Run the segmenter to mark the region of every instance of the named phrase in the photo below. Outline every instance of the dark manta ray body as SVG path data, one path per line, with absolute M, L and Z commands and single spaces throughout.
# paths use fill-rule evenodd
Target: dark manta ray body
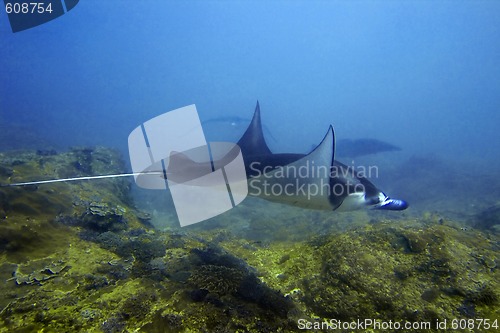
M 336 142 L 336 156 L 341 157 L 347 157 L 354 158 L 367 155 L 374 154 L 382 152 L 395 151 L 400 151 L 401 148 L 380 140 L 367 138 L 363 138 L 361 139 L 341 139 Z
M 390 210 L 405 210 L 409 205 L 403 200 L 391 199 L 378 189 L 367 179 L 361 175 L 352 168 L 334 160 L 335 140 L 333 127 L 330 126 L 322 142 L 307 155 L 290 153 L 273 154 L 268 147 L 263 136 L 259 103 L 257 104 L 253 118 L 248 128 L 238 143 L 243 155 L 248 181 L 249 194 L 263 198 L 267 200 L 311 209 L 332 210 L 351 210 L 366 207 Z

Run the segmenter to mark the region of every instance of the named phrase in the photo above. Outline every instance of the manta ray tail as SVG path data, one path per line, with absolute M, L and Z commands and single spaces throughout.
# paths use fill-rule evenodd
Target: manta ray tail
M 251 122 L 246 131 L 238 142 L 238 146 L 239 146 L 244 156 L 245 154 L 260 155 L 268 155 L 272 154 L 266 143 L 263 132 L 262 127 L 259 102 L 257 100 L 255 111 Z

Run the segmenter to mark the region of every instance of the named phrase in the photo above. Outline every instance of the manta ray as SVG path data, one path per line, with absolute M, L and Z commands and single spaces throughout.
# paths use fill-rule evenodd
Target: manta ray
M 386 142 L 380 140 L 369 138 L 363 138 L 359 139 L 341 139 L 336 142 L 336 156 L 340 157 L 349 158 L 356 158 L 360 156 L 375 154 L 382 152 L 397 151 L 401 151 L 401 148 Z
M 272 153 L 265 141 L 261 119 L 259 103 L 257 103 L 252 120 L 241 138 L 226 155 L 218 161 L 199 161 L 191 159 L 185 152 L 172 152 L 168 168 L 161 170 L 147 170 L 137 173 L 91 176 L 46 180 L 8 184 L 0 184 L 0 187 L 23 186 L 72 181 L 135 176 L 139 174 L 150 173 L 178 184 L 182 184 L 214 171 L 214 165 L 223 166 L 241 152 L 245 171 L 242 176 L 248 188 L 248 194 L 274 202 L 312 209 L 327 210 L 352 210 L 364 208 L 391 210 L 405 210 L 408 206 L 407 201 L 390 198 L 369 181 L 363 174 L 350 167 L 335 160 L 335 137 L 333 127 L 330 125 L 322 141 L 309 154 L 287 153 Z
M 249 194 L 274 202 L 312 209 L 341 211 L 368 208 L 390 210 L 405 210 L 409 204 L 403 200 L 393 199 L 387 196 L 366 178 L 352 167 L 347 166 L 335 160 L 335 136 L 333 126 L 330 125 L 322 141 L 309 154 L 287 153 L 272 153 L 267 144 L 263 135 L 259 101 L 257 103 L 253 117 L 247 129 L 237 144 L 240 148 L 243 156 L 248 182 Z

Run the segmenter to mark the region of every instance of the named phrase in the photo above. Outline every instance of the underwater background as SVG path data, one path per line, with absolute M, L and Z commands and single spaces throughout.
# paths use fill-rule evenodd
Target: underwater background
M 447 331 L 454 321 L 456 331 L 490 332 L 500 318 L 499 253 L 500 199 L 500 1 L 142 1 L 80 1 L 72 10 L 53 21 L 13 34 L 3 7 L 0 16 L 0 184 L 39 180 L 131 172 L 126 138 L 135 127 L 162 113 L 195 103 L 208 141 L 236 142 L 246 129 L 259 100 L 266 139 L 273 152 L 307 153 L 321 141 L 331 123 L 338 140 L 370 138 L 384 141 L 402 149 L 358 156 L 338 156 L 347 165 L 376 166 L 378 172 L 369 179 L 389 196 L 408 200 L 410 208 L 401 212 L 376 211 L 334 212 L 307 210 L 249 198 L 232 210 L 197 225 L 180 228 L 169 191 L 141 190 L 128 178 L 39 185 L 35 187 L 0 187 L 0 332 L 56 332 L 79 331 L 112 332 L 299 332 L 301 319 L 313 324 L 337 320 L 349 322 L 367 318 L 415 323 L 430 322 L 433 327 L 406 331 Z M 328 331 L 324 325 L 314 331 Z M 446 330 L 436 324 L 446 322 Z

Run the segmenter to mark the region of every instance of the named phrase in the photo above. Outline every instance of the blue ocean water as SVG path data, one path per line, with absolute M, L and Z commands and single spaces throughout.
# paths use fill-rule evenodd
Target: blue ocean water
M 13 34 L 4 7 L 0 6 L 0 276 L 0 331 L 19 332 L 45 331 L 160 332 L 293 332 L 311 328 L 331 330 L 329 323 L 355 324 L 366 319 L 380 324 L 414 324 L 378 331 L 457 331 L 483 332 L 498 329 L 500 296 L 499 260 L 500 202 L 500 1 L 473 0 L 451 1 L 263 1 L 60 0 L 76 6 L 56 20 Z M 232 206 L 237 195 L 226 167 L 220 192 L 175 202 L 173 185 L 168 192 L 140 188 L 129 178 L 39 184 L 35 186 L 8 186 L 18 182 L 131 172 L 127 137 L 136 128 L 141 141 L 149 130 L 138 125 L 172 110 L 195 103 L 207 141 L 237 142 L 250 121 L 259 100 L 265 137 L 272 152 L 306 153 L 315 148 L 333 124 L 337 140 L 337 159 L 366 176 L 389 197 L 409 201 L 409 209 L 396 211 L 361 209 L 351 212 L 333 212 L 329 205 L 342 196 L 320 197 L 323 211 L 297 207 L 304 197 L 283 195 L 289 205 L 248 197 L 236 207 L 199 223 L 181 228 L 179 202 L 184 205 L 186 215 L 220 209 L 218 198 L 231 190 Z M 369 199 L 385 197 L 368 185 Z M 362 143 L 358 152 L 347 152 L 349 143 Z M 405 201 L 388 201 L 403 209 Z
M 478 173 L 493 174 L 498 171 L 500 144 L 498 129 L 500 121 L 500 3 L 493 1 L 436 2 L 432 1 L 335 1 L 331 2 L 265 1 L 234 2 L 226 1 L 82 1 L 72 10 L 54 21 L 13 34 L 5 13 L 0 14 L 0 121 L 3 128 L 10 128 L 8 139 L 3 139 L 3 149 L 32 147 L 31 143 L 50 145 L 63 150 L 70 146 L 98 145 L 120 148 L 127 156 L 127 137 L 136 126 L 153 117 L 182 106 L 196 103 L 202 122 L 233 117 L 239 121 L 213 122 L 206 126 L 207 139 L 237 140 L 253 113 L 256 101 L 260 101 L 269 144 L 275 152 L 307 152 L 322 139 L 329 125 L 333 124 L 338 138 L 374 138 L 402 147 L 400 152 L 380 154 L 359 162 L 392 166 L 406 162 L 407 168 L 401 172 L 407 177 L 423 168 L 410 161 L 412 157 L 424 156 L 424 168 L 444 160 L 453 167 L 470 170 L 471 175 L 460 175 L 469 179 Z M 386 171 L 380 182 L 396 187 L 401 182 Z M 437 177 L 450 177 L 444 168 L 431 172 Z M 498 181 L 492 186 L 498 190 Z

